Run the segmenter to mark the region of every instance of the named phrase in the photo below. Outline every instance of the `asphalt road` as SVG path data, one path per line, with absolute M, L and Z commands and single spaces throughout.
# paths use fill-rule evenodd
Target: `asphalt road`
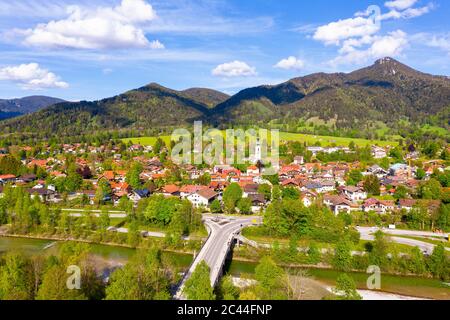
M 382 229 L 375 227 L 357 227 L 357 229 L 361 235 L 361 239 L 364 240 L 372 241 L 375 239 L 374 235 L 379 229 L 384 233 L 389 235 L 391 240 L 397 243 L 415 247 L 419 247 L 422 252 L 427 254 L 431 254 L 435 248 L 434 244 L 414 239 L 403 238 L 398 236 L 425 237 L 431 237 L 448 238 L 448 233 L 437 233 L 421 231 L 410 230 Z M 450 248 L 446 248 L 447 251 L 450 251 Z
M 209 237 L 186 274 L 175 296 L 176 299 L 185 299 L 182 293 L 185 283 L 193 273 L 197 266 L 201 261 L 205 261 L 211 269 L 210 275 L 211 285 L 215 286 L 220 276 L 222 267 L 228 252 L 231 246 L 231 243 L 237 233 L 243 228 L 256 222 L 260 222 L 260 217 L 236 217 L 230 218 L 222 216 L 204 215 L 203 219 L 205 224 L 209 230 Z

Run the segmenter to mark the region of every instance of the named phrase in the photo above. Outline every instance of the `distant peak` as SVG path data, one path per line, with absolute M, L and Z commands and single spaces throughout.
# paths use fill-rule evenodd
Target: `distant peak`
M 386 64 L 399 63 L 398 61 L 390 57 L 385 57 L 380 59 L 375 62 L 375 65 L 381 65 Z

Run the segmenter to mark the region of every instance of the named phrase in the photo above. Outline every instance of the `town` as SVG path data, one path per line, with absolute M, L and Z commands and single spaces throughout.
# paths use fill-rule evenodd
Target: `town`
M 267 177 L 259 163 L 260 159 L 237 168 L 230 165 L 216 165 L 209 167 L 189 165 L 176 166 L 167 159 L 162 163 L 158 153 L 168 153 L 163 141 L 156 156 L 152 151 L 155 146 L 144 146 L 137 144 L 109 147 L 104 145 L 97 147 L 80 144 L 65 144 L 58 147 L 44 147 L 36 149 L 29 146 L 15 147 L 0 149 L 0 196 L 6 186 L 24 188 L 30 195 L 50 204 L 71 203 L 91 205 L 108 204 L 118 206 L 124 197 L 137 206 L 140 200 L 158 194 L 167 197 L 176 197 L 189 200 L 193 206 L 205 212 L 219 212 L 223 206 L 223 193 L 230 184 L 236 184 L 242 191 L 242 199 L 248 199 L 248 205 L 236 209 L 239 214 L 262 214 L 271 200 L 260 190 L 266 187 L 270 190 L 276 185 L 295 194 L 306 207 L 319 203 L 326 205 L 336 214 L 355 212 L 372 212 L 382 215 L 402 211 L 410 212 L 416 206 L 425 205 L 430 214 L 440 208 L 442 198 L 448 197 L 449 190 L 448 183 L 449 167 L 444 159 L 433 159 L 420 162 L 421 166 L 410 164 L 420 157 L 416 151 L 406 154 L 404 163 L 390 163 L 382 168 L 377 162 L 387 159 L 389 150 L 376 146 L 371 147 L 371 161 L 365 163 L 358 161 L 349 163 L 342 161 L 323 162 L 316 159 L 306 163 L 303 156 L 295 156 L 290 164 L 281 161 L 277 177 Z M 426 185 L 431 184 L 436 176 L 443 177 L 442 194 L 422 197 Z M 330 154 L 341 151 L 352 152 L 348 147 L 338 148 L 307 147 L 306 152 L 311 153 L 313 158 L 320 152 Z M 443 155 L 450 152 L 448 148 L 442 151 Z

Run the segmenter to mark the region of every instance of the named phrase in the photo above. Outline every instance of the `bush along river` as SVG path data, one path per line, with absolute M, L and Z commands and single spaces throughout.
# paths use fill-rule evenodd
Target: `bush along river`
M 423 298 L 450 300 L 450 287 L 446 284 L 436 279 L 382 274 L 382 291 L 408 296 Z M 26 254 L 49 254 L 56 253 L 61 243 L 60 241 L 23 238 L 0 237 L 0 255 L 12 250 L 19 250 Z M 101 263 L 106 267 L 119 267 L 123 265 L 136 253 L 136 249 L 116 246 L 97 244 L 89 244 L 91 248 L 91 254 Z M 235 259 L 226 261 L 225 269 L 225 273 L 230 274 L 235 277 L 247 277 L 251 278 L 255 271 L 258 262 L 246 261 L 242 261 Z M 341 272 L 330 269 L 322 269 L 308 268 L 306 271 L 307 276 L 322 283 L 327 286 L 333 286 L 337 277 Z M 176 267 L 182 270 L 186 270 L 192 262 L 193 258 L 191 254 L 164 251 L 161 255 Z M 359 289 L 365 289 L 367 279 L 369 275 L 361 272 L 350 272 L 349 274 L 353 277 Z M 288 271 L 295 274 L 299 268 L 289 268 Z

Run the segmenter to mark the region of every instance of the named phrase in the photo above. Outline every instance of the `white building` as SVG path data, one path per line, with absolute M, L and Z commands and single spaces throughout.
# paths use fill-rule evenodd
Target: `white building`
M 199 191 L 195 193 L 190 194 L 187 198 L 193 205 L 195 207 L 206 207 L 208 206 L 217 198 L 218 194 L 212 190 L 210 189 L 205 189 Z
M 354 202 L 359 201 L 361 201 L 367 199 L 367 192 L 362 189 L 362 188 L 352 186 L 348 186 L 343 189 L 343 193 L 351 200 Z

